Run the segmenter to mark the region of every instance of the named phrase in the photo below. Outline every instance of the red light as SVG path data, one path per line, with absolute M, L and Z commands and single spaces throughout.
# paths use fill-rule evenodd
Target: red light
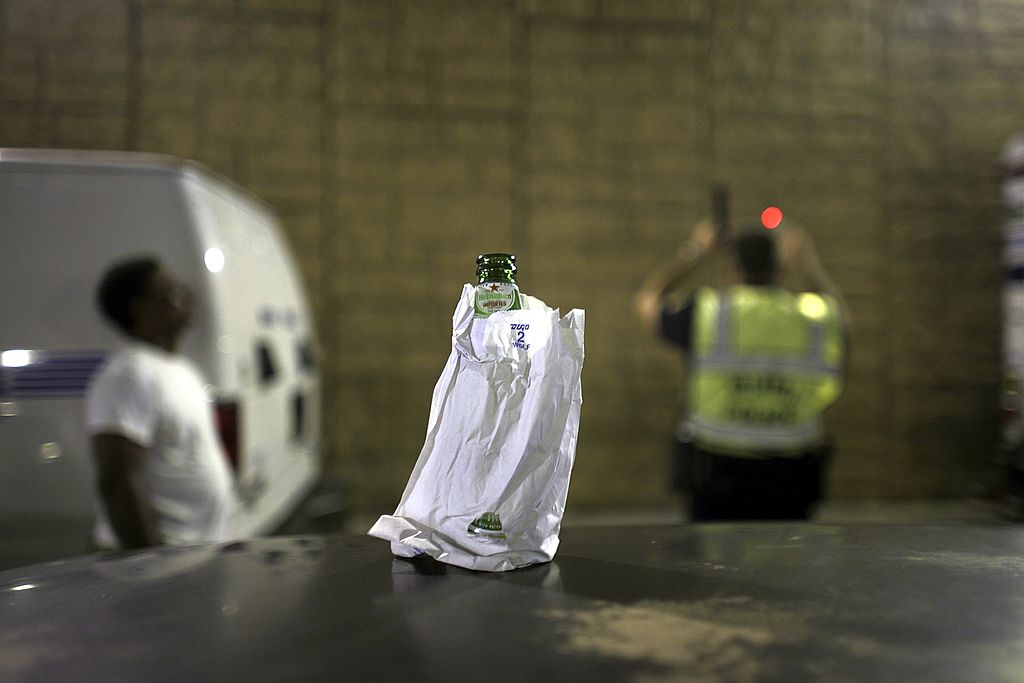
M 763 226 L 768 229 L 774 229 L 781 224 L 783 217 L 782 211 L 777 207 L 769 206 L 761 213 L 761 221 Z

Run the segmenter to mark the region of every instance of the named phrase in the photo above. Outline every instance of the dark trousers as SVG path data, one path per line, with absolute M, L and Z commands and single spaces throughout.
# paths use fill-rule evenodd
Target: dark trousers
M 688 500 L 691 519 L 695 522 L 753 520 L 806 520 L 812 516 L 816 505 L 823 495 L 825 470 L 832 449 L 828 446 L 797 456 L 770 456 L 750 458 L 728 456 L 705 451 L 693 444 L 677 442 L 674 469 L 675 484 Z

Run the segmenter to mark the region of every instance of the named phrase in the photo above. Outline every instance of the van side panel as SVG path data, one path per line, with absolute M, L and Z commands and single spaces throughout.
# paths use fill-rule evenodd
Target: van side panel
M 0 166 L 0 206 L 3 214 L 2 237 L 7 256 L 0 272 L 0 285 L 6 308 L 17 303 L 24 312 L 0 325 L 0 348 L 59 348 L 108 347 L 116 340 L 113 331 L 98 322 L 94 294 L 99 277 L 111 262 L 127 256 L 154 253 L 175 266 L 183 278 L 194 279 L 198 272 L 196 254 L 188 217 L 169 174 L 160 171 L 123 173 L 56 167 L 12 167 Z
M 0 498 L 0 515 L 55 512 L 79 517 L 92 515 L 90 458 L 82 428 L 81 402 L 88 376 L 74 378 L 59 371 L 55 358 L 71 355 L 100 357 L 115 342 L 116 334 L 100 321 L 94 295 L 100 275 L 112 261 L 132 255 L 157 253 L 183 271 L 183 277 L 195 277 L 195 253 L 190 240 L 188 218 L 168 173 L 158 172 L 124 174 L 58 166 L 37 167 L 13 164 L 0 167 L 0 205 L 3 211 L 4 264 L 0 271 L 4 315 L 0 330 L 0 350 L 33 350 L 40 353 L 32 367 L 4 368 L 6 411 L 16 413 L 0 419 L 0 437 L 5 465 L 3 494 Z M 38 368 L 60 378 L 50 389 L 29 391 L 12 380 Z

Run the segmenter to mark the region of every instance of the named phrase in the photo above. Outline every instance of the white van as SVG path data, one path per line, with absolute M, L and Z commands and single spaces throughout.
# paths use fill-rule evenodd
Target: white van
M 99 314 L 94 297 L 99 278 L 113 262 L 138 255 L 154 255 L 193 289 L 196 299 L 195 318 L 181 348 L 203 371 L 216 406 L 217 420 L 242 502 L 234 528 L 241 537 L 269 533 L 285 521 L 319 479 L 320 388 L 315 330 L 303 287 L 272 211 L 250 194 L 193 163 L 162 156 L 127 153 L 0 149 L 0 463 L 0 562 L 37 561 L 83 552 L 92 522 L 95 502 L 91 456 L 83 424 L 83 396 L 90 378 L 117 341 L 117 335 Z

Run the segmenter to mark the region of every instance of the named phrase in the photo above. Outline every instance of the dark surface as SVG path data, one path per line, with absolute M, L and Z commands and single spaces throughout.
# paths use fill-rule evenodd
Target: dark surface
M 1020 681 L 1024 673 L 1024 528 L 980 525 L 936 526 L 788 524 L 724 524 L 720 525 L 570 528 L 553 563 L 502 574 L 475 573 L 452 567 L 420 567 L 391 557 L 387 543 L 363 536 L 269 538 L 234 544 L 80 558 L 0 573 L 0 681 L 222 681 L 448 680 L 915 681 Z

